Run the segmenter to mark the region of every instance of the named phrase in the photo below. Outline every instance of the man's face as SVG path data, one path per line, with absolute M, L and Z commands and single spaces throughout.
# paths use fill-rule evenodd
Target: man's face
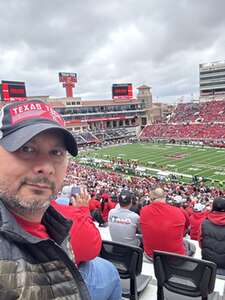
M 49 130 L 39 134 L 25 144 L 18 150 L 12 153 L 11 153 L 0 147 L 0 197 L 8 208 L 16 213 L 23 215 L 30 212 L 31 213 L 39 209 L 46 209 L 49 205 L 50 201 L 61 187 L 67 168 L 68 163 L 65 144 L 61 132 L 56 130 Z

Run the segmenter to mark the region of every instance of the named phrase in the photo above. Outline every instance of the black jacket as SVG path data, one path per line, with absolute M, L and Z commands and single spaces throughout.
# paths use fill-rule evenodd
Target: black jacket
M 54 208 L 50 206 L 45 213 L 42 222 L 45 226 L 51 239 L 41 239 L 26 232 L 20 227 L 13 216 L 5 207 L 0 200 L 0 300 L 12 300 L 16 299 L 25 300 L 48 300 L 52 299 L 75 300 L 89 300 L 90 298 L 87 288 L 74 262 L 73 253 L 70 247 L 69 238 L 69 233 L 71 222 L 67 220 L 57 212 Z
M 211 261 L 217 264 L 217 267 L 220 268 L 225 269 L 225 213 L 223 212 L 211 212 L 207 217 L 207 219 L 202 223 L 201 232 L 201 239 L 202 257 L 203 259 Z

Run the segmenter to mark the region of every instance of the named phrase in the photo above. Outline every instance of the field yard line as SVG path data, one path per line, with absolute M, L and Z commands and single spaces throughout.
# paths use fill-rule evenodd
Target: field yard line
M 205 165 L 205 167 L 209 167 L 207 168 L 211 170 L 211 171 L 215 171 L 216 170 L 214 169 L 218 167 L 219 169 L 219 166 L 215 166 L 214 164 L 214 166 L 210 164 L 204 164 L 203 168 Z M 200 174 L 208 171 L 210 170 L 203 170 L 196 173 Z M 223 167 L 225 172 L 225 166 L 222 166 L 222 169 Z M 211 175 L 209 176 L 219 176 L 217 175 L 213 175 L 215 174 Z M 222 160 L 218 160 L 217 162 L 218 162 Z
M 170 173 L 175 175 L 180 176 L 191 178 L 192 178 L 192 175 L 180 173 L 171 171 L 167 171 Z M 160 172 L 163 170 L 159 169 L 158 169 L 146 167 L 144 168 L 151 171 L 152 170 L 153 171 Z
M 197 175 L 202 174 L 209 172 L 209 170 L 205 169 L 206 170 L 198 171 L 196 173 Z M 216 175 L 210 175 L 206 176 L 209 177 L 216 176 Z M 218 176 L 219 175 L 217 175 L 217 176 Z
M 181 161 L 173 160 L 168 158 L 164 158 L 165 156 L 165 155 L 169 156 L 170 155 L 176 154 L 174 152 L 174 150 L 172 151 L 168 151 L 171 153 L 166 152 L 168 153 L 166 153 L 163 151 L 158 151 L 156 155 L 154 152 L 150 157 L 155 159 L 152 160 L 157 161 L 159 161 L 161 163 L 165 161 L 168 162 L 172 162 L 170 163 L 174 162 L 175 163 L 176 161 L 176 164 L 180 162 Z M 163 158 L 161 158 L 159 157 L 162 156 Z M 157 155 L 157 159 L 155 156 Z M 200 153 L 196 153 L 199 154 L 200 156 Z
M 212 165 L 207 165 L 209 164 L 203 162 L 201 163 L 202 160 L 200 160 L 200 163 L 196 163 L 193 161 L 192 165 L 198 167 L 199 165 L 202 169 L 203 168 L 207 166 L 211 166 Z M 186 162 L 185 161 L 182 167 L 180 167 L 180 169 L 187 168 L 185 167 L 189 165 L 191 160 L 189 160 L 188 163 Z
M 206 160 L 212 160 L 212 156 L 211 154 L 209 159 L 208 156 L 209 158 L 209 153 L 206 152 L 206 154 L 205 152 L 203 156 L 203 153 L 197 153 L 200 155 L 196 155 L 190 156 L 190 157 L 185 159 L 186 161 L 189 160 L 191 161 L 193 158 L 194 157 L 195 158 L 199 156 L 202 156 L 202 159 L 198 159 L 201 161 Z M 207 157 L 207 159 L 204 158 Z M 183 163 L 181 162 L 180 162 L 178 163 Z
M 189 161 L 185 163 L 182 160 L 180 161 L 174 160 L 174 161 L 168 158 L 161 158 L 166 156 L 165 155 L 164 149 L 163 151 L 160 151 L 160 145 L 154 145 L 152 146 L 156 146 L 154 150 L 159 150 L 157 153 L 153 152 L 150 156 L 148 152 L 144 157 L 142 156 L 137 158 L 142 161 L 146 160 L 142 158 L 146 157 L 147 159 L 148 157 L 148 161 L 151 160 L 158 164 L 164 164 L 173 163 L 179 168 L 179 165 L 182 164 L 182 168 L 179 169 L 185 169 L 186 169 L 186 165 L 190 165 L 190 161 L 194 158 L 193 157 L 197 158 L 198 156 L 202 156 L 202 153 L 200 153 L 197 151 L 192 151 L 195 153 L 186 153 L 190 155 L 190 157 L 185 159 Z M 166 154 L 169 156 L 174 154 L 174 147 L 172 147 L 172 150 L 167 152 Z M 186 149 L 186 151 L 190 151 L 190 149 Z
M 168 172 L 178 175 L 181 175 L 187 177 L 192 177 L 187 169 L 193 166 L 202 165 L 201 170 L 195 172 L 198 174 L 207 174 L 208 177 L 215 178 L 221 178 L 222 175 L 209 175 L 214 171 L 220 168 L 225 168 L 225 158 L 223 158 L 223 153 L 217 153 L 220 148 L 215 148 L 204 146 L 204 151 L 198 151 L 202 149 L 202 146 L 190 145 L 183 145 L 159 144 L 147 143 L 138 144 L 135 148 L 135 144 L 124 143 L 119 145 L 110 145 L 99 150 L 104 150 L 104 148 L 109 148 L 113 147 L 112 152 L 116 149 L 114 147 L 118 148 L 118 152 L 113 154 L 114 157 L 118 157 L 120 152 L 127 156 L 123 158 L 128 159 L 133 159 L 130 157 L 135 156 L 134 159 L 139 160 L 139 164 L 146 168 L 145 164 L 149 161 L 153 161 L 159 165 L 174 164 L 177 169 L 177 172 L 174 172 L 167 167 Z M 188 157 L 180 160 L 175 160 L 167 158 L 180 152 L 183 153 L 187 153 Z M 103 152 L 101 155 L 101 159 L 103 154 L 111 155 L 109 149 L 108 153 Z M 158 172 L 162 170 L 160 169 L 147 168 Z M 138 146 L 143 145 L 143 148 L 138 150 Z M 94 150 L 89 151 L 96 151 L 96 149 L 92 149 Z M 185 173 L 181 171 L 185 170 Z M 96 153 L 96 158 L 98 156 Z M 192 174 L 194 173 L 190 171 Z
M 211 164 L 203 163 L 201 164 L 194 164 L 192 165 L 198 167 L 196 168 L 200 167 L 198 168 L 203 168 L 203 170 L 196 171 L 196 174 L 200 175 L 199 174 L 209 173 L 215 171 L 215 168 L 217 168 L 217 166 Z M 180 172 L 185 168 L 187 167 L 181 167 L 180 169 L 179 167 L 179 172 Z M 213 176 L 217 176 L 215 175 L 211 174 L 213 175 L 209 175 L 210 177 Z M 221 161 L 222 160 L 217 160 L 217 162 Z M 224 159 L 223 160 L 224 162 Z M 225 169 L 225 166 L 224 167 Z
M 223 166 L 225 169 L 225 158 L 222 159 L 214 161 L 217 163 L 221 161 L 224 161 L 224 165 Z M 215 167 L 217 167 L 216 165 Z M 218 167 L 219 167 L 219 166 L 218 165 Z
M 165 160 L 169 160 L 167 159 L 163 159 L 160 157 L 165 157 L 165 153 L 161 152 L 163 151 L 158 151 L 156 154 L 155 152 L 150 155 L 148 154 L 145 156 L 144 157 L 148 158 L 148 160 L 152 160 L 156 162 L 158 161 Z M 142 155 L 140 159 L 141 160 L 143 161 L 143 157 Z M 171 154 L 173 153 L 172 151 Z
M 221 148 L 217 147 L 212 147 L 204 145 L 205 146 L 199 145 L 189 145 L 191 144 L 187 145 L 173 144 L 169 144 L 167 143 L 164 145 L 172 146 L 170 145 L 175 146 L 182 147 L 193 148 L 208 149 L 220 149 L 221 151 Z
M 180 168 L 183 169 L 185 165 L 186 166 L 187 164 L 187 166 L 191 164 L 189 163 L 193 160 L 193 156 L 195 160 L 196 159 L 201 155 L 198 153 L 197 154 L 199 155 L 190 155 L 190 157 L 184 158 L 182 161 L 182 159 L 178 161 L 175 161 L 176 167 L 178 167 L 178 169 L 180 164 L 181 166 Z
M 214 165 L 207 163 L 203 163 L 204 165 L 210 168 L 210 167 L 217 168 L 221 167 L 225 168 L 225 164 L 224 165 L 219 165 L 221 166 Z M 221 161 L 224 161 L 224 164 L 225 162 L 225 158 L 223 159 L 222 159 L 214 161 L 215 162 L 217 163 Z M 207 160 L 209 160 L 208 158 Z

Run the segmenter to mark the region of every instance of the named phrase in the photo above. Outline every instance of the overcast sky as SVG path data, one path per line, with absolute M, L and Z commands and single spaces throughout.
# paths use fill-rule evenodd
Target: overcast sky
M 199 87 L 199 63 L 225 60 L 225 0 L 72 0 L 9 0 L 0 2 L 0 79 L 26 81 L 27 96 L 42 95 L 61 97 L 65 96 L 65 91 L 58 80 L 58 72 L 77 72 L 78 80 L 74 92 L 74 96 L 79 96 L 83 99 L 111 99 L 111 87 L 113 83 L 132 83 L 136 94 L 138 86 L 145 84 L 152 87 L 153 99 L 164 102 L 175 102 L 182 97 L 188 99 L 192 95 L 197 96 Z

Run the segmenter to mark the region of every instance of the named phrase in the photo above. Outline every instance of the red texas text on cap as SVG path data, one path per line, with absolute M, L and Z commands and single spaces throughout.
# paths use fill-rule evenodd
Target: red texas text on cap
M 57 112 L 52 108 L 48 105 L 44 103 L 31 102 L 26 104 L 26 103 L 10 108 L 11 124 L 12 125 L 25 120 L 34 119 L 38 118 L 39 119 L 46 119 L 57 123 L 64 127 L 64 121 L 58 112 Z

